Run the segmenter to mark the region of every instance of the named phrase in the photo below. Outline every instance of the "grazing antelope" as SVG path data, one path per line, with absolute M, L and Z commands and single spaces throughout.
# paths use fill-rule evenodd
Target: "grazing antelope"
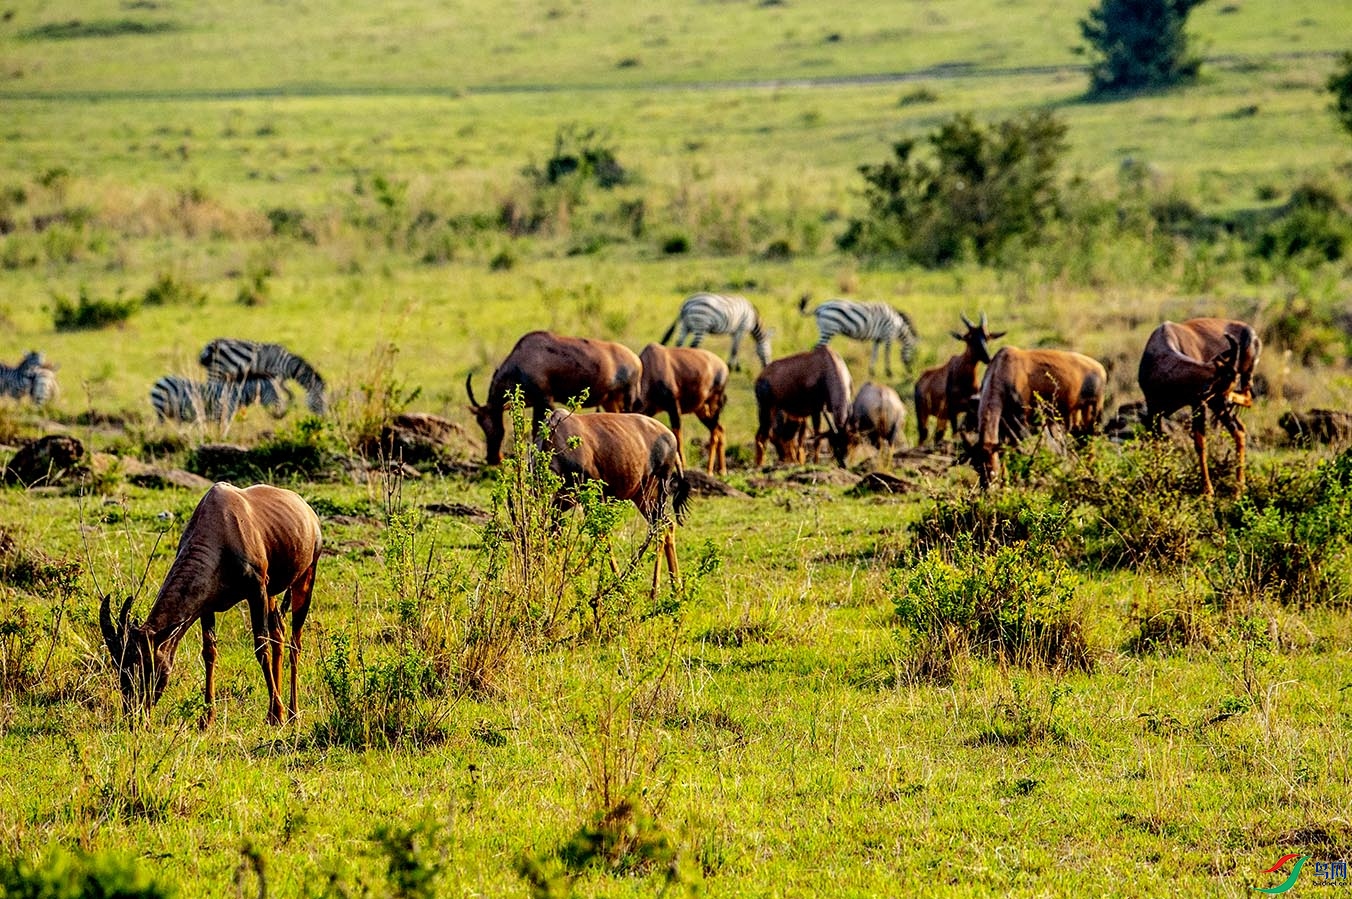
M 685 413 L 693 413 L 710 431 L 707 472 L 713 474 L 716 464 L 720 474 L 726 475 L 725 436 L 720 417 L 726 401 L 726 387 L 729 375 L 728 366 L 716 355 L 706 350 L 695 348 L 669 348 L 650 342 L 640 353 L 642 368 L 642 412 L 650 416 L 667 413 L 677 442 L 678 451 L 684 464 L 681 417 Z
M 242 489 L 220 482 L 210 488 L 194 511 L 180 539 L 175 560 L 143 624 L 129 621 L 131 598 L 124 602 L 115 628 L 107 595 L 102 599 L 99 626 L 117 668 L 125 708 L 149 708 L 158 701 L 167 684 L 180 640 L 194 623 L 201 620 L 205 674 L 205 727 L 214 720 L 214 676 L 217 653 L 216 616 L 244 600 L 248 603 L 256 657 L 262 669 L 269 696 L 267 723 L 280 724 L 283 712 L 280 694 L 284 632 L 282 616 L 291 610 L 289 717 L 297 716 L 297 668 L 303 626 L 309 611 L 321 545 L 319 521 L 313 510 L 294 492 L 261 484 Z M 285 593 L 279 608 L 272 597 Z
M 983 487 L 987 487 L 999 471 L 999 446 L 1005 442 L 1021 440 L 1031 432 L 1032 427 L 1043 423 L 1058 425 L 1076 437 L 1091 434 L 1101 415 L 1107 376 L 1103 365 L 1090 357 L 1074 352 L 1051 350 L 1025 350 L 1006 346 L 993 356 L 982 381 L 978 409 L 977 440 L 967 447 Z
M 819 332 L 818 346 L 825 346 L 837 333 L 854 340 L 871 342 L 872 350 L 868 372 L 874 374 L 880 348 L 882 350 L 886 376 L 892 375 L 890 360 L 892 342 L 899 341 L 901 358 L 909 370 L 918 342 L 916 332 L 909 317 L 887 304 L 879 302 L 862 303 L 839 299 L 827 301 L 810 310 L 806 307 L 810 298 L 804 294 L 799 303 L 799 309 L 802 314 L 814 315 Z
M 731 334 L 731 347 L 727 365 L 733 370 L 739 370 L 738 353 L 742 337 L 749 332 L 755 342 L 755 351 L 763 367 L 769 363 L 771 354 L 769 330 L 765 328 L 756 307 L 743 297 L 704 293 L 698 293 L 686 299 L 679 310 L 677 319 L 665 333 L 660 341 L 664 346 L 680 328 L 676 338 L 676 346 L 682 346 L 688 334 L 692 336 L 691 347 L 698 347 L 706 333 Z
M 676 439 L 672 431 L 655 419 L 642 414 L 608 413 L 577 414 L 559 408 L 551 413 L 547 421 L 552 457 L 549 467 L 572 487 L 593 479 L 604 483 L 604 494 L 614 499 L 631 500 L 654 529 L 664 517 L 666 505 L 669 498 L 677 523 L 684 522 L 692 486 L 685 477 Z M 668 526 L 662 536 L 662 551 L 655 560 L 651 594 L 656 594 L 662 557 L 666 559 L 670 579 L 674 585 L 680 579 L 673 529 Z
M 879 457 L 884 467 L 890 467 L 893 447 L 903 432 L 905 407 L 896 391 L 890 387 L 869 382 L 860 388 L 851 405 L 847 430 L 853 440 L 861 440 L 866 437 L 879 453 Z
M 522 336 L 493 374 L 484 405 L 478 404 L 472 389 L 472 372 L 467 376 L 466 385 L 471 410 L 486 436 L 488 465 L 501 463 L 501 447 L 505 432 L 504 410 L 513 389 L 520 388 L 525 405 L 532 410 L 532 427 L 538 429 L 553 402 L 563 402 L 586 395 L 586 405 L 610 412 L 629 412 L 638 408 L 640 402 L 642 364 L 633 351 L 618 343 L 557 335 L 546 331 L 534 331 Z
M 977 365 L 990 363 L 988 342 L 1003 337 L 1006 332 L 988 332 L 986 315 L 983 311 L 978 324 L 974 325 L 960 312 L 962 320 L 967 329 L 965 333 L 951 332 L 952 336 L 966 344 L 962 352 L 949 358 L 944 364 L 925 370 L 917 380 L 914 390 L 919 445 L 923 445 L 928 439 L 928 419 L 935 418 L 935 444 L 942 440 L 947 422 L 952 422 L 955 435 L 962 428 L 964 419 L 975 414 L 977 405 L 972 400 L 979 394 L 980 382 L 977 376 Z
M 1213 495 L 1205 448 L 1206 413 L 1209 409 L 1235 440 L 1237 456 L 1236 494 L 1243 492 L 1245 473 L 1245 428 L 1237 416 L 1237 408 L 1251 406 L 1253 370 L 1261 350 L 1261 342 L 1254 328 L 1241 321 L 1199 317 L 1182 323 L 1164 322 L 1148 338 L 1138 370 L 1139 383 L 1145 396 L 1147 422 L 1154 433 L 1161 433 L 1162 419 L 1185 406 L 1191 406 L 1191 431 L 1201 470 L 1204 494 Z
M 763 462 L 766 442 L 772 438 L 777 412 L 791 419 L 813 418 L 815 430 L 821 416 L 825 414 L 829 431 L 828 437 L 836 462 L 844 468 L 849 446 L 848 427 L 852 387 L 850 374 L 841 357 L 828 347 L 819 347 L 812 350 L 775 360 L 765 367 L 755 381 L 754 390 L 758 405 L 759 425 L 755 440 L 755 464 L 758 468 Z M 781 448 L 781 462 L 789 461 Z

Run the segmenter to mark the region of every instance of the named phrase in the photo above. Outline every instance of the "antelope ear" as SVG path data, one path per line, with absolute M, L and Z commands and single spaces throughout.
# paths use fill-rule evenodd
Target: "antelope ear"
M 951 336 L 960 341 L 965 341 L 966 339 L 965 335 L 959 333 L 954 331 L 950 331 Z
M 104 595 L 101 599 L 99 613 L 99 621 L 101 632 L 115 663 L 122 657 L 122 637 L 113 625 L 110 606 L 110 595 Z
M 992 340 L 998 339 L 1004 337 L 1008 332 L 1006 331 L 997 332 L 987 334 L 987 339 Z
M 119 612 L 119 631 L 124 640 L 129 627 L 130 614 L 134 598 L 133 596 L 127 596 Z

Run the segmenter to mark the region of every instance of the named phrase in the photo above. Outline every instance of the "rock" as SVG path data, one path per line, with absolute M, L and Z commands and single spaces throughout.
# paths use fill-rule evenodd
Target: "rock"
M 406 463 L 418 463 L 438 461 L 446 448 L 454 442 L 463 441 L 465 431 L 460 425 L 442 417 L 428 413 L 402 413 L 383 428 L 378 439 L 367 443 L 361 448 L 368 457 L 379 457 L 387 459 L 400 459 Z
M 52 486 L 83 475 L 87 470 L 83 463 L 86 453 L 83 444 L 75 438 L 63 435 L 49 435 L 37 439 L 20 448 L 5 468 L 2 478 L 5 484 L 18 484 L 25 487 L 42 486 Z
M 429 512 L 473 519 L 479 521 L 486 521 L 492 516 L 487 510 L 473 505 L 461 503 L 453 503 L 433 502 L 424 504 L 423 508 Z
M 687 469 L 684 476 L 691 485 L 692 493 L 697 496 L 718 496 L 742 498 L 748 498 L 747 494 L 727 484 L 721 480 L 698 469 Z
M 864 495 L 874 493 L 899 494 L 913 492 L 916 488 L 916 484 L 885 472 L 875 471 L 866 475 L 853 487 L 847 492 L 853 495 Z

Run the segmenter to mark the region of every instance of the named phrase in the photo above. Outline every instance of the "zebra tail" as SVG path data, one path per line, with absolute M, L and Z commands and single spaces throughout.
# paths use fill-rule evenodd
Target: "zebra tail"
M 660 343 L 663 345 L 667 345 L 673 336 L 680 322 L 680 315 L 676 319 L 662 337 Z

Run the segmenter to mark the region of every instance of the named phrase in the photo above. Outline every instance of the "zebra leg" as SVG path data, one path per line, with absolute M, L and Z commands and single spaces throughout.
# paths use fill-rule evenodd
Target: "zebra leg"
M 741 369 L 738 360 L 739 347 L 743 336 L 743 331 L 737 331 L 732 334 L 731 343 L 731 349 L 728 363 L 730 370 L 737 371 Z
M 701 331 L 692 331 L 690 346 L 693 348 L 698 348 L 702 342 L 705 333 Z M 676 346 L 682 346 L 685 338 L 685 333 L 683 330 L 680 337 L 676 342 Z
M 883 355 L 886 377 L 892 378 L 892 371 L 890 363 L 891 355 L 891 340 L 889 339 L 884 344 Z M 877 344 L 875 342 L 875 354 Z

